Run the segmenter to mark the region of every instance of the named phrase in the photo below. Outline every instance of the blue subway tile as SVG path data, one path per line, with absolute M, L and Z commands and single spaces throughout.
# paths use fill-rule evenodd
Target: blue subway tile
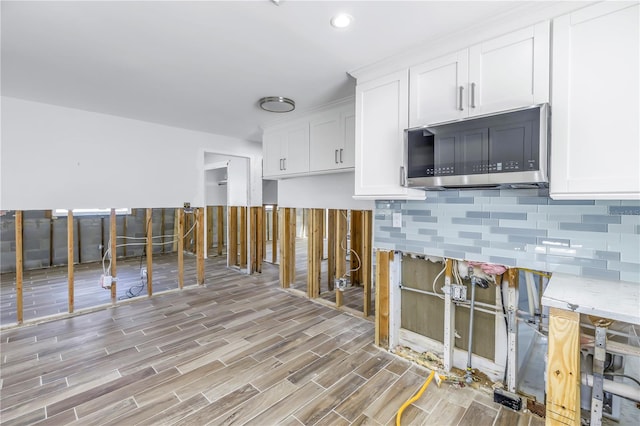
M 442 243 L 437 246 L 445 250 L 457 251 L 461 251 L 469 253 L 481 253 L 482 251 L 480 247 L 469 246 L 465 245 L 445 243 Z
M 465 254 L 465 252 L 459 251 L 457 251 L 443 250 L 443 256 L 447 258 L 450 258 L 464 260 L 467 258 Z
M 500 225 L 500 221 L 497 219 L 482 219 L 482 222 L 483 226 L 498 226 Z
M 561 222 L 559 225 L 559 229 L 564 230 L 578 231 L 589 232 L 607 232 L 608 230 L 607 224 L 582 223 L 572 223 Z
M 537 244 L 538 242 L 538 238 L 533 236 L 512 235 L 508 235 L 508 237 L 507 241 L 510 242 L 516 243 L 531 244 Z
M 410 220 L 410 221 L 415 222 L 431 223 L 435 223 L 439 222 L 437 217 L 427 216 L 412 216 Z
M 581 271 L 583 276 L 593 278 L 611 280 L 620 280 L 620 272 L 611 270 L 590 268 L 588 267 L 582 267 Z
M 544 205 L 548 204 L 548 198 L 538 197 L 519 197 L 517 201 L 519 205 L 520 204 L 539 205 Z
M 595 215 L 586 214 L 582 216 L 582 222 L 585 223 L 609 224 L 621 224 L 621 217 L 617 216 Z
M 420 216 L 431 216 L 431 210 L 407 210 L 403 209 L 402 212 L 403 215 Z
M 451 223 L 454 224 L 477 225 L 482 225 L 482 219 L 468 218 L 452 218 Z
M 508 266 L 514 266 L 518 263 L 517 262 L 515 258 L 510 258 L 498 256 L 490 256 L 489 258 L 491 263 L 493 263 Z
M 458 234 L 459 238 L 475 239 L 479 240 L 482 239 L 482 234 L 483 233 L 479 232 L 478 232 L 459 231 Z
M 471 218 L 489 218 L 490 216 L 490 212 L 480 211 L 467 211 L 466 213 L 466 217 Z
M 593 200 L 557 200 L 549 199 L 549 205 L 563 205 L 576 206 L 581 205 L 579 206 L 595 205 L 595 201 Z
M 527 220 L 527 214 L 525 213 L 521 213 L 499 212 L 491 212 L 489 216 L 493 219 L 497 219 L 518 220 Z
M 609 206 L 608 211 L 610 215 L 640 215 L 640 206 L 634 206 L 626 205 L 624 206 Z
M 570 247 L 571 243 L 571 239 L 567 239 L 548 237 L 538 237 L 536 242 L 540 245 L 544 245 L 558 247 Z
M 445 199 L 445 203 L 450 204 L 473 204 L 475 200 L 471 197 L 459 197 L 457 198 L 447 198 Z
M 547 231 L 543 229 L 531 229 L 521 228 L 505 227 L 493 226 L 490 228 L 490 232 L 497 234 L 519 235 L 538 236 L 543 237 L 547 235 Z
M 418 234 L 424 235 L 433 236 L 437 235 L 437 230 L 433 229 L 419 229 L 418 232 Z
M 620 259 L 620 253 L 618 252 L 603 251 L 599 250 L 595 250 L 594 252 L 594 256 L 596 259 L 612 261 L 619 261 Z

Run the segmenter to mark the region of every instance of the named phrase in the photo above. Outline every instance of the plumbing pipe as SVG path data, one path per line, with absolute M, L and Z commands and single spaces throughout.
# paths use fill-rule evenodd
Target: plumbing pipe
M 608 379 L 604 379 L 603 384 L 603 390 L 610 393 L 635 401 L 640 403 L 640 386 L 630 385 L 620 382 L 613 381 Z M 583 372 L 581 375 L 581 383 L 592 388 L 594 380 L 594 376 Z
M 473 332 L 474 315 L 475 299 L 475 290 L 476 286 L 474 276 L 471 279 L 471 293 L 470 312 L 469 327 L 468 350 L 468 354 L 467 367 L 465 376 L 465 380 L 468 384 L 472 382 L 472 354 Z

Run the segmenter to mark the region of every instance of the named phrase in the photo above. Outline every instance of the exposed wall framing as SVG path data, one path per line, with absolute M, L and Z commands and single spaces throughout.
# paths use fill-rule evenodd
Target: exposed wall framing
M 324 209 L 310 209 L 308 216 L 309 220 L 308 239 L 308 244 L 307 263 L 308 267 L 307 280 L 307 296 L 310 298 L 315 298 L 320 296 L 321 273 L 321 267 L 323 247 L 323 225 Z
M 17 321 L 18 325 L 23 323 L 23 211 L 15 211 L 15 227 L 16 249 L 16 299 Z
M 117 274 L 116 264 L 117 256 L 117 243 L 116 214 L 116 210 L 112 208 L 110 212 L 109 231 L 110 238 L 109 239 L 110 244 L 111 264 L 111 274 L 112 278 L 111 289 L 111 298 L 112 304 L 116 305 L 115 304 L 117 300 L 117 282 L 116 278 Z M 72 216 L 72 212 L 70 210 L 69 215 Z M 126 245 L 124 248 L 126 249 Z M 69 262 L 71 264 L 73 263 Z
M 196 280 L 198 285 L 203 285 L 205 280 L 204 273 L 204 263 L 205 241 L 205 227 L 204 208 L 196 208 L 194 212 L 196 219 L 196 266 L 197 276 Z
M 279 267 L 280 283 L 282 288 L 289 288 L 295 279 L 295 253 L 296 231 L 296 213 L 294 208 L 280 208 L 278 218 L 279 222 L 278 229 L 279 227 L 280 255 L 279 253 L 280 260 Z
M 228 266 L 239 266 L 238 255 L 238 207 L 234 206 L 228 206 Z
M 146 210 L 146 221 L 147 219 L 146 234 L 147 237 L 146 242 L 146 249 L 147 271 L 147 291 L 149 298 L 153 293 L 152 287 L 153 281 L 152 277 L 153 275 L 153 228 L 152 230 L 153 222 L 152 218 L 153 210 L 154 209 L 148 208 Z
M 74 265 L 73 261 L 69 261 L 67 269 L 68 271 L 68 312 L 73 314 L 74 310 Z M 68 259 L 73 259 L 74 248 L 73 217 L 73 212 L 69 209 L 67 219 L 67 249 Z M 51 245 L 53 241 L 53 238 L 51 238 Z
M 264 217 L 265 215 L 263 207 L 250 207 L 250 225 L 249 227 L 251 232 L 249 245 L 251 250 L 250 260 L 251 264 L 250 273 L 257 272 L 262 272 L 262 262 L 264 255 L 265 235 L 264 224 Z
M 375 344 L 388 349 L 389 341 L 389 269 L 390 263 L 394 258 L 394 252 L 379 250 L 376 253 L 376 288 L 375 307 L 376 311 L 375 322 Z
M 239 221 L 240 233 L 239 237 L 240 243 L 239 242 L 240 256 L 240 268 L 247 268 L 247 255 L 248 249 L 247 242 L 247 207 L 239 207 L 240 217 Z

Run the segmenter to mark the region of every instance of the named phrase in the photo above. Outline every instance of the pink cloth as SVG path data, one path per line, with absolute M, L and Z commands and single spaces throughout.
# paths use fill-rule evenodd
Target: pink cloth
M 500 275 L 504 273 L 508 268 L 502 265 L 470 261 L 467 263 L 471 266 L 476 266 L 480 267 L 483 272 L 490 275 Z

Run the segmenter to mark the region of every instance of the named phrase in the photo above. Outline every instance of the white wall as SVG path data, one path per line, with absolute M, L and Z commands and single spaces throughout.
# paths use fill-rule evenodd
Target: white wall
M 262 180 L 263 192 L 263 204 L 278 204 L 278 182 L 273 180 Z
M 227 176 L 227 167 L 223 168 L 210 170 L 205 170 L 206 182 L 206 205 L 227 205 L 227 185 L 219 185 L 220 181 L 226 180 Z
M 374 210 L 374 201 L 357 200 L 353 199 L 355 177 L 353 172 L 339 173 L 278 180 L 278 207 L 340 209 L 363 210 Z
M 236 157 L 231 157 L 229 161 L 228 170 L 228 184 L 227 186 L 228 206 L 248 206 L 248 201 L 247 180 L 248 174 L 248 159 Z
M 2 97 L 1 114 L 2 124 L 0 150 L 0 210 L 23 209 L 138 207 L 175 207 L 188 200 L 195 206 L 205 205 L 204 152 L 219 152 L 231 155 L 249 156 L 253 179 L 260 181 L 262 152 L 260 144 L 219 135 L 204 133 L 118 117 L 6 97 Z M 252 204 L 261 205 L 261 185 L 252 185 Z

